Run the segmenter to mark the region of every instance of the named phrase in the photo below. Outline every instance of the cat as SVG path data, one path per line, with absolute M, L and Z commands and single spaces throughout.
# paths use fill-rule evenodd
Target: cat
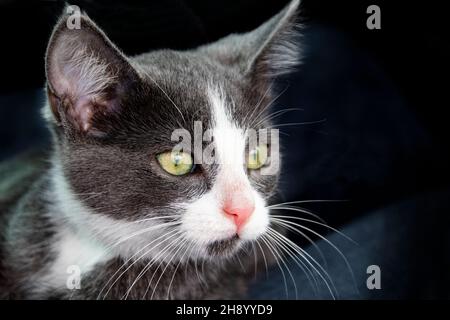
M 131 57 L 125 56 L 84 12 L 80 17 L 80 28 L 69 28 L 66 13 L 59 18 L 49 41 L 45 59 L 47 103 L 42 112 L 54 139 L 47 161 L 40 161 L 38 156 L 22 158 L 2 166 L 1 173 L 6 178 L 0 185 L 1 235 L 0 296 L 9 299 L 232 299 L 245 297 L 252 271 L 277 258 L 268 243 L 259 241 L 268 231 L 270 220 L 268 205 L 277 191 L 278 172 L 265 176 L 261 171 L 270 148 L 257 148 L 255 158 L 244 156 L 249 150 L 244 132 L 248 129 L 270 128 L 268 109 L 274 96 L 273 83 L 278 76 L 290 72 L 299 62 L 296 23 L 299 1 L 295 0 L 254 31 L 242 34 L 233 34 L 210 44 L 186 51 L 158 50 Z M 174 130 L 183 128 L 194 136 L 194 123 L 199 121 L 213 132 L 214 155 L 218 159 L 245 158 L 247 163 L 219 161 L 212 163 L 195 163 L 193 155 L 183 150 L 173 151 L 174 145 L 171 136 Z

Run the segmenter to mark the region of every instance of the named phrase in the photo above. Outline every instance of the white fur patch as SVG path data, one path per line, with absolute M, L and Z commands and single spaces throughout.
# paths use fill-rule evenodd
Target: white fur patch
M 226 105 L 223 93 L 215 88 L 210 88 L 208 92 L 213 118 L 213 130 L 216 154 L 219 170 L 216 180 L 211 190 L 195 202 L 186 205 L 186 211 L 182 218 L 182 228 L 187 238 L 201 245 L 209 244 L 215 241 L 228 239 L 236 234 L 236 227 L 233 221 L 222 212 L 224 188 L 230 189 L 234 185 L 238 185 L 253 195 L 255 206 L 255 210 L 239 233 L 240 238 L 244 240 L 254 240 L 266 231 L 269 221 L 268 211 L 265 201 L 259 193 L 252 188 L 244 168 L 246 140 L 245 131 L 232 120 L 230 113 L 232 106 Z
M 80 271 L 80 276 L 86 275 L 97 263 L 104 262 L 109 258 L 105 251 L 103 246 L 93 241 L 87 237 L 82 237 L 67 228 L 62 228 L 57 235 L 57 240 L 52 247 L 52 251 L 56 254 L 56 258 L 48 269 L 46 269 L 44 275 L 38 278 L 39 285 L 45 288 L 61 288 L 67 285 L 68 278 L 73 274 L 70 268 L 75 267 Z
M 54 160 L 52 172 L 53 196 L 52 200 L 55 204 L 49 215 L 59 228 L 55 243 L 52 244 L 52 250 L 57 257 L 37 280 L 43 287 L 56 287 L 61 288 L 65 287 L 68 278 L 67 267 L 74 265 L 79 267 L 82 276 L 92 270 L 96 264 L 107 262 L 111 258 L 120 256 L 125 259 L 142 260 L 148 260 L 158 255 L 165 244 L 163 240 L 167 229 L 159 226 L 158 222 L 152 221 L 132 222 L 114 219 L 100 213 L 95 213 L 81 203 L 72 191 L 63 174 L 61 166 L 58 162 Z M 170 259 L 170 255 L 158 256 L 159 261 Z M 154 241 L 159 237 L 160 241 Z M 148 245 L 153 241 L 152 245 Z

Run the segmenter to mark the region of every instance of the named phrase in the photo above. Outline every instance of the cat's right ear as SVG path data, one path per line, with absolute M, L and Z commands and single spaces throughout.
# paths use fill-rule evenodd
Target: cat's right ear
M 266 84 L 275 78 L 293 71 L 300 61 L 300 49 L 297 19 L 300 4 L 300 0 L 291 0 L 280 12 L 254 30 L 243 34 L 232 34 L 213 43 L 200 47 L 199 50 L 224 65 L 238 70 L 242 75 L 251 79 L 261 84 Z
M 79 28 L 73 28 L 72 24 L 68 23 L 69 15 L 62 14 L 52 33 L 47 49 L 46 60 L 47 92 L 50 108 L 57 124 L 75 130 L 84 134 L 100 135 L 104 133 L 96 125 L 96 120 L 120 112 L 122 95 L 139 79 L 138 74 L 126 58 L 86 14 L 80 14 Z

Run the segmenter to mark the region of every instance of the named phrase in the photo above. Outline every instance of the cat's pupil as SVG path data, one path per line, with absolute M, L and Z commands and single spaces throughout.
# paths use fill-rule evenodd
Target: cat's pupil
M 253 150 L 252 152 L 251 150 L 251 157 L 254 158 L 252 159 L 256 161 L 258 157 L 258 153 L 257 150 Z
M 180 165 L 182 158 L 182 157 L 178 152 L 176 155 L 175 153 L 174 160 L 174 166 L 176 167 Z

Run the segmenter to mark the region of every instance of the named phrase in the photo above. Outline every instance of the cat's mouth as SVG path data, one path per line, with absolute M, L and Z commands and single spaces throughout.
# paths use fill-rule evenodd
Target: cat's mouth
M 238 235 L 236 233 L 235 235 L 229 238 L 221 240 L 218 240 L 208 245 L 207 250 L 208 254 L 212 256 L 228 256 L 235 252 L 235 251 L 238 247 L 238 244 L 240 240 Z

